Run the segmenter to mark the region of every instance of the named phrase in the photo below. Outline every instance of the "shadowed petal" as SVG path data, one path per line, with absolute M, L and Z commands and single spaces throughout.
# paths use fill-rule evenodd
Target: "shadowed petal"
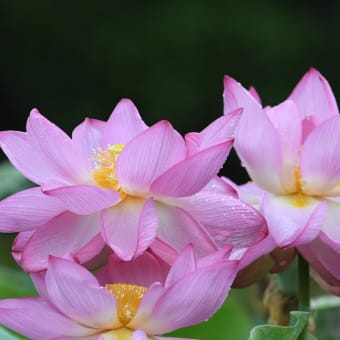
M 71 253 L 76 256 L 78 251 L 94 238 L 99 232 L 99 218 L 97 214 L 85 216 L 76 215 L 68 212 L 66 212 L 58 216 L 39 228 L 29 240 L 26 245 L 22 255 L 22 265 L 26 271 L 38 271 L 46 268 L 49 254 L 62 257 L 67 254 Z M 98 245 L 101 249 L 96 249 L 95 253 L 87 254 L 88 258 L 81 259 L 85 262 L 98 254 L 102 248 L 100 243 Z

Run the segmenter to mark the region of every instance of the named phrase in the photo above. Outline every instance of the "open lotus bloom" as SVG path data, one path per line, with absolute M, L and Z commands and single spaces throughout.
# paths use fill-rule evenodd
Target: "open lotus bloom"
M 71 138 L 37 111 L 33 109 L 27 121 L 27 132 L 5 131 L 0 133 L 0 145 L 14 166 L 29 179 L 40 186 L 17 193 L 0 202 L 0 230 L 4 232 L 20 232 L 13 249 L 15 257 L 25 270 L 31 272 L 42 270 L 47 267 L 48 255 L 63 256 L 67 254 L 77 257 L 80 263 L 85 263 L 97 255 L 106 244 L 122 259 L 127 261 L 137 257 L 153 244 L 161 244 L 163 248 L 169 246 L 178 251 L 191 242 L 201 256 L 210 253 L 227 243 L 237 247 L 256 244 L 268 233 L 263 217 L 253 208 L 237 199 L 228 185 L 216 176 L 226 159 L 233 143 L 233 134 L 242 110 L 236 110 L 216 120 L 200 133 L 188 133 L 184 140 L 168 121 L 160 121 L 149 128 L 142 120 L 134 104 L 129 100 L 123 99 L 118 104 L 107 122 L 91 119 L 87 119 L 74 130 Z
M 229 250 L 225 249 L 196 260 L 192 247 L 188 245 L 181 253 L 171 268 L 147 252 L 138 258 L 128 262 L 122 262 L 112 258 L 109 265 L 98 274 L 99 281 L 82 266 L 72 261 L 50 256 L 47 273 L 35 273 L 31 276 L 41 297 L 0 300 L 0 323 L 33 340 L 65 339 L 108 340 L 170 339 L 158 336 L 174 330 L 207 320 L 220 307 L 227 295 L 236 272 L 237 262 L 228 260 Z
M 253 182 L 239 188 L 240 197 L 259 209 L 267 220 L 269 231 L 278 247 L 291 247 L 296 246 L 303 255 L 312 265 L 319 276 L 318 281 L 324 280 L 334 286 L 340 284 L 340 273 L 338 264 L 340 259 L 340 134 L 340 118 L 335 98 L 327 81 L 314 69 L 310 69 L 299 82 L 287 100 L 276 106 L 262 108 L 259 98 L 254 89 L 248 91 L 230 77 L 225 77 L 224 103 L 226 112 L 241 107 L 245 110 L 235 133 L 235 147 Z

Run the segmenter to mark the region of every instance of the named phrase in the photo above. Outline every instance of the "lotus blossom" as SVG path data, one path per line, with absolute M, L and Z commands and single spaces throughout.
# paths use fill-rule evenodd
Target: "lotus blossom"
M 225 112 L 241 107 L 245 110 L 235 133 L 235 147 L 240 158 L 251 178 L 252 182 L 240 187 L 238 191 L 241 198 L 260 210 L 266 219 L 270 233 L 278 247 L 292 247 L 297 246 L 302 255 L 311 263 L 315 271 L 330 285 L 340 285 L 340 273 L 338 266 L 340 251 L 340 207 L 339 203 L 340 193 L 339 189 L 340 179 L 340 118 L 336 101 L 327 80 L 315 69 L 310 69 L 299 82 L 287 100 L 276 106 L 262 108 L 259 97 L 254 89 L 248 91 L 230 77 L 225 78 L 224 104 Z
M 191 246 L 186 246 L 171 268 L 147 252 L 130 262 L 122 262 L 112 258 L 108 267 L 99 273 L 100 281 L 82 266 L 70 260 L 50 256 L 46 273 L 35 273 L 31 276 L 41 297 L 0 300 L 0 323 L 33 340 L 65 339 L 108 340 L 115 340 L 171 339 L 159 335 L 206 320 L 220 307 L 227 295 L 236 272 L 237 262 L 228 260 L 230 249 L 222 249 L 215 253 L 197 260 Z
M 161 251 L 170 246 L 178 251 L 191 242 L 201 255 L 207 254 L 226 244 L 241 246 L 258 243 L 266 234 L 266 227 L 263 218 L 252 208 L 235 197 L 232 189 L 216 176 L 225 161 L 233 142 L 233 133 L 242 110 L 237 110 L 217 119 L 200 133 L 188 133 L 184 140 L 168 121 L 160 121 L 149 128 L 142 120 L 134 104 L 129 100 L 123 99 L 118 104 L 107 122 L 88 118 L 73 130 L 72 139 L 35 109 L 31 111 L 27 124 L 27 132 L 5 131 L 0 133 L 0 145 L 14 166 L 24 175 L 39 186 L 15 194 L 0 202 L 0 230 L 4 232 L 20 232 L 13 249 L 15 257 L 27 272 L 38 271 L 46 268 L 49 253 L 61 257 L 71 252 L 82 264 L 96 256 L 106 244 L 123 260 L 130 260 L 140 255 L 152 244 L 158 244 L 157 249 Z

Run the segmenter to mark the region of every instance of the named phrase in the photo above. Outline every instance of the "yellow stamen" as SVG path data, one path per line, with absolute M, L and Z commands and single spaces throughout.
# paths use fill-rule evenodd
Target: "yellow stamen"
M 133 318 L 136 314 L 141 300 L 147 290 L 146 287 L 130 284 L 107 284 L 106 287 L 115 297 L 117 301 L 117 316 L 120 321 L 124 326 L 128 324 Z
M 94 151 L 94 155 L 93 159 L 95 162 L 96 167 L 92 174 L 94 180 L 99 187 L 106 189 L 110 189 L 119 192 L 122 196 L 126 195 L 120 186 L 116 176 L 116 164 L 119 156 L 121 152 L 125 145 L 123 144 L 118 144 L 113 146 L 108 147 L 108 149 L 103 151 L 99 149 Z

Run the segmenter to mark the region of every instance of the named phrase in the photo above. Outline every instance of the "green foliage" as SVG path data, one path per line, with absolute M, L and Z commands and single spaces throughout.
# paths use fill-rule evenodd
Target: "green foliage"
M 255 327 L 251 330 L 249 340 L 261 340 L 265 339 L 276 340 L 298 340 L 303 331 L 307 325 L 310 313 L 308 312 L 295 311 L 291 313 L 291 326 L 287 326 L 265 325 L 260 325 Z M 309 334 L 306 340 L 316 340 L 316 338 Z
M 28 339 L 25 337 L 23 337 L 1 326 L 0 327 L 0 339 L 9 340 L 17 340 Z

